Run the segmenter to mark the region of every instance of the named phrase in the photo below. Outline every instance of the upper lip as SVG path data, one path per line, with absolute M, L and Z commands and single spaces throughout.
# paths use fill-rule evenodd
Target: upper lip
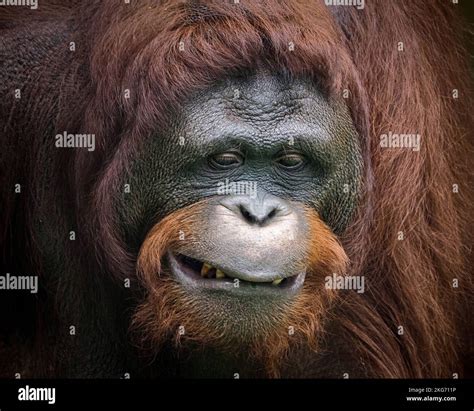
M 258 288 L 260 292 L 283 293 L 281 292 L 289 293 L 298 291 L 304 282 L 305 271 L 296 272 L 292 275 L 282 275 L 278 273 L 259 275 L 258 273 L 251 275 L 246 272 L 240 272 L 237 270 L 222 269 L 218 264 L 212 264 L 180 254 L 175 254 L 169 251 L 167 258 L 172 273 L 181 282 L 191 286 L 204 288 L 219 289 L 224 289 L 236 291 L 246 289 L 250 286 L 254 289 Z M 238 286 L 234 285 L 238 282 Z

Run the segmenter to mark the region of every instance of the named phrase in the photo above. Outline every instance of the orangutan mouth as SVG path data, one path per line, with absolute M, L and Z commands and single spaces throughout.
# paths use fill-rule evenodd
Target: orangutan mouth
M 256 292 L 277 291 L 288 293 L 293 293 L 297 291 L 302 287 L 305 277 L 305 272 L 300 272 L 291 276 L 283 277 L 276 274 L 271 276 L 255 274 L 241 273 L 237 270 L 223 270 L 219 265 L 201 261 L 182 254 L 176 254 L 169 252 L 167 258 L 172 273 L 178 281 L 196 287 L 211 289 L 216 289 L 233 291 L 238 289 L 253 290 Z

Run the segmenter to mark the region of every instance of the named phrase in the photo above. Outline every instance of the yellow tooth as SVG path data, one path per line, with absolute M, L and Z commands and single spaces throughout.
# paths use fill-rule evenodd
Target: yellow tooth
M 212 268 L 212 266 L 210 264 L 206 263 L 204 263 L 201 270 L 201 276 L 206 278 L 209 272 Z
M 221 270 L 217 269 L 216 272 L 216 277 L 217 279 L 224 278 L 226 277 L 224 273 Z
M 276 279 L 271 283 L 274 285 L 278 285 L 284 280 L 281 278 L 277 279 Z

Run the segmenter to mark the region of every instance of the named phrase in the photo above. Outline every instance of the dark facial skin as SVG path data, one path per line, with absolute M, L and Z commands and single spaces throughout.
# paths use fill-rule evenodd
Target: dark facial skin
M 166 132 L 153 136 L 123 182 L 131 185 L 131 192 L 124 195 L 117 205 L 124 234 L 132 249 L 139 249 L 149 229 L 163 217 L 182 207 L 205 200 L 207 204 L 199 233 L 193 233 L 199 245 L 186 248 L 180 256 L 170 249 L 166 259 L 167 275 L 173 275 L 190 296 L 198 297 L 203 311 L 212 313 L 216 322 L 232 323 L 239 334 L 233 337 L 236 341 L 256 332 L 255 328 L 247 329 L 241 325 L 258 321 L 266 316 L 268 322 L 275 321 L 271 314 L 283 309 L 303 286 L 306 274 L 305 255 L 309 232 L 308 223 L 303 206 L 315 210 L 324 222 L 336 233 L 345 228 L 356 205 L 362 165 L 358 136 L 343 102 L 329 102 L 315 86 L 304 80 L 286 80 L 263 73 L 243 79 L 230 79 L 192 97 Z M 219 191 L 221 184 L 241 181 L 253 183 L 251 192 L 230 195 Z
M 124 176 L 123 182 L 131 185 L 131 193 L 125 194 L 117 206 L 128 243 L 134 248 L 139 247 L 148 229 L 160 218 L 179 208 L 216 195 L 219 184 L 227 180 L 256 182 L 259 193 L 267 193 L 281 199 L 306 204 L 314 208 L 334 232 L 341 233 L 347 225 L 356 206 L 362 170 L 362 161 L 357 133 L 343 100 L 329 103 L 316 86 L 305 80 L 288 80 L 264 74 L 259 74 L 249 78 L 230 79 L 191 98 L 173 122 L 171 129 L 164 132 L 160 130 L 146 143 L 142 154 L 133 167 L 131 176 Z M 237 154 L 242 164 L 223 170 L 209 164 L 210 157 L 230 152 Z M 304 165 L 293 170 L 280 165 L 294 165 L 300 157 L 304 160 Z M 233 161 L 229 158 L 217 158 L 222 161 Z M 285 153 L 298 155 L 285 157 Z

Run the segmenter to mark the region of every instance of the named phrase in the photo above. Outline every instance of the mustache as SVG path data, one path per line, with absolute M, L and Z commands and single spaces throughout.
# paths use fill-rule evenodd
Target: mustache
M 200 346 L 210 346 L 237 355 L 244 344 L 250 357 L 263 366 L 268 377 L 277 377 L 290 348 L 307 347 L 314 351 L 318 350 L 319 340 L 324 331 L 323 320 L 338 292 L 324 288 L 324 278 L 333 273 L 344 274 L 348 261 L 345 251 L 337 238 L 319 217 L 316 211 L 305 207 L 305 213 L 310 227 L 306 241 L 307 276 L 300 293 L 290 301 L 275 307 L 272 312 L 272 318 L 261 316 L 258 325 L 259 332 L 252 335 L 241 345 L 227 338 L 231 324 L 215 316 L 213 311 L 201 297 L 189 292 L 168 273 L 163 263 L 165 254 L 171 249 L 177 251 L 188 246 L 199 247 L 198 234 L 204 230 L 202 214 L 205 212 L 206 202 L 199 202 L 171 213 L 151 228 L 142 245 L 137 262 L 137 274 L 145 292 L 145 299 L 136 309 L 132 319 L 131 330 L 138 347 L 153 356 L 157 355 L 164 344 L 169 342 L 184 351 Z

